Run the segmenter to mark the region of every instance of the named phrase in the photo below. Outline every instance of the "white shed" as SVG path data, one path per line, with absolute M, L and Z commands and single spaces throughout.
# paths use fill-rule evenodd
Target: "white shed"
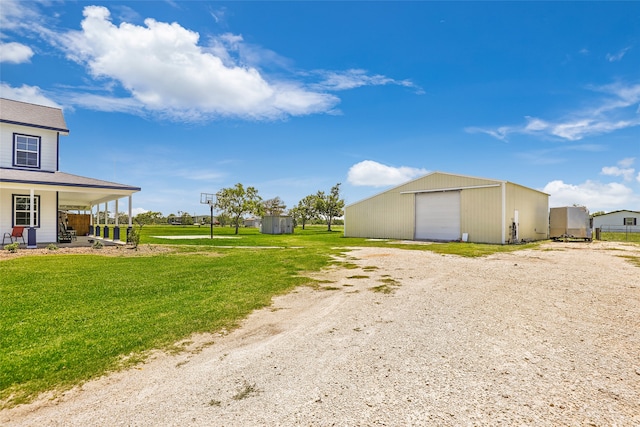
M 265 216 L 262 218 L 261 233 L 266 234 L 293 234 L 293 218 L 290 216 Z

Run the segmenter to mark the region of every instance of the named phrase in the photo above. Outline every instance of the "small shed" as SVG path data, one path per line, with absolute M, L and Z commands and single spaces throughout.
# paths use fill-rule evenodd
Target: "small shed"
M 549 223 L 549 195 L 540 191 L 502 180 L 489 179 L 439 172 L 434 172 L 345 207 L 345 237 L 354 237 L 403 239 L 410 240 L 449 241 L 502 244 L 548 239 Z
M 619 210 L 600 215 L 593 216 L 593 229 L 599 229 L 603 232 L 640 232 L 640 212 L 629 210 Z
M 262 219 L 261 233 L 265 234 L 293 234 L 293 218 L 290 216 L 265 216 Z
M 256 228 L 260 228 L 261 226 L 261 219 L 259 218 L 255 218 L 251 217 L 253 218 L 248 218 L 243 220 L 243 226 L 245 227 Z

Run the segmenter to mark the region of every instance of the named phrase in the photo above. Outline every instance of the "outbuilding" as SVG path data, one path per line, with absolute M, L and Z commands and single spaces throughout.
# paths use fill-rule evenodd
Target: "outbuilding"
M 261 229 L 261 233 L 266 234 L 293 234 L 293 218 L 290 216 L 265 216 L 262 218 Z
M 358 202 L 348 205 L 345 209 L 345 224 L 344 233 L 346 237 L 381 238 L 435 241 L 462 241 L 499 244 L 514 243 L 547 239 L 549 227 L 549 195 L 540 191 L 502 180 L 489 179 L 439 172 L 433 172 L 424 176 Z
M 605 214 L 593 216 L 593 229 L 599 229 L 604 232 L 640 232 L 640 212 L 628 210 L 617 210 Z

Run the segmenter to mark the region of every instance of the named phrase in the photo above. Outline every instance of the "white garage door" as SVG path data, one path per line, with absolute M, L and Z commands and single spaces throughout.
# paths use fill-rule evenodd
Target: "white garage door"
M 426 193 L 420 193 L 416 194 L 415 213 L 416 222 L 415 229 L 415 239 L 420 240 L 445 240 L 447 241 L 460 239 L 460 191 L 448 191 L 450 192 Z

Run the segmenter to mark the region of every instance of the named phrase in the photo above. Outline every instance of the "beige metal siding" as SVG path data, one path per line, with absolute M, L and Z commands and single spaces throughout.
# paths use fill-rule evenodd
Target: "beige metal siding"
M 538 191 L 512 183 L 508 183 L 506 190 L 506 214 L 505 235 L 509 237 L 509 228 L 514 215 L 514 211 L 518 209 L 519 217 L 519 240 L 542 240 L 548 238 L 549 218 L 548 195 Z
M 468 241 L 499 244 L 506 243 L 509 237 L 509 227 L 515 210 L 519 211 L 519 239 L 538 240 L 547 238 L 548 222 L 548 194 L 514 184 L 502 181 L 435 172 L 387 191 L 378 195 L 347 206 L 345 210 L 345 237 L 413 239 L 415 230 L 415 193 L 460 189 L 460 211 L 461 233 L 468 233 Z M 505 189 L 504 198 L 505 215 L 503 220 L 503 184 Z
M 345 236 L 350 237 L 381 238 L 413 239 L 414 207 L 414 196 L 410 194 L 402 194 L 398 191 L 391 190 L 345 208 Z
M 463 190 L 461 193 L 461 233 L 468 233 L 468 241 L 472 242 L 491 243 L 498 244 L 502 243 L 502 229 L 501 225 L 502 211 L 502 186 L 481 188 Z
M 498 181 L 487 179 L 440 173 L 433 173 L 433 174 L 425 176 L 397 187 L 400 192 L 445 189 L 455 189 L 467 187 L 496 184 L 501 181 Z
M 345 207 L 345 236 L 350 237 L 413 239 L 415 223 L 415 196 L 412 192 L 497 184 L 499 181 L 436 172 L 414 180 L 372 197 Z

